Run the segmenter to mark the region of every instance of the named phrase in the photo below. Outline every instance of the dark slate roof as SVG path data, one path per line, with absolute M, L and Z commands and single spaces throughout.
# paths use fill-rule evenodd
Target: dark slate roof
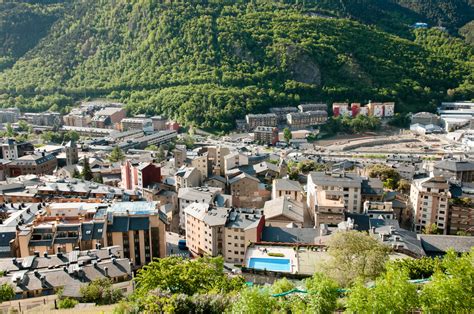
M 369 216 L 365 214 L 361 214 L 344 212 L 343 217 L 344 221 L 345 221 L 349 218 L 351 218 L 354 222 L 354 229 L 358 231 L 368 231 L 370 228 L 370 220 Z
M 61 224 L 57 225 L 57 231 L 79 231 L 80 227 L 80 224 Z
M 103 233 L 104 223 L 102 222 L 94 222 L 93 233 L 92 239 L 102 239 L 103 237 Z
M 127 217 L 114 217 L 113 220 L 113 224 L 108 226 L 107 230 L 111 232 L 125 232 L 129 231 L 129 218 Z
M 149 228 L 149 218 L 147 217 L 130 217 L 129 224 L 129 230 L 133 231 L 140 230 L 148 230 Z
M 0 246 L 10 247 L 9 246 L 9 244 L 12 239 L 15 239 L 16 235 L 16 232 L 2 232 L 0 235 Z
M 30 240 L 29 245 L 30 246 L 51 246 L 53 241 L 53 239 L 49 239 L 47 240 Z
M 54 243 L 57 244 L 75 243 L 79 242 L 78 241 L 78 237 L 68 237 L 66 238 L 55 238 Z
M 381 180 L 376 178 L 370 178 L 367 180 L 363 180 L 362 183 L 361 189 L 361 193 L 365 195 L 376 195 L 383 191 L 383 184 Z
M 318 230 L 313 228 L 294 228 L 272 227 L 264 227 L 261 241 L 266 242 L 270 242 L 293 243 L 300 243 L 313 244 L 315 243 L 315 239 L 318 235 Z
M 94 224 L 92 223 L 82 223 L 81 226 L 81 239 L 85 241 L 93 240 L 92 239 L 92 233 L 94 228 Z
M 421 234 L 417 236 L 421 241 L 423 248 L 427 255 L 438 255 L 443 254 L 450 249 L 454 249 L 454 251 L 460 253 L 465 252 L 469 252 L 474 245 L 474 237 L 470 236 L 464 236 L 442 235 L 421 235 Z
M 446 170 L 454 172 L 470 171 L 474 171 L 474 162 L 470 161 L 466 161 L 466 160 L 462 161 L 456 160 L 446 159 L 441 161 L 434 166 L 435 168 L 440 169 Z

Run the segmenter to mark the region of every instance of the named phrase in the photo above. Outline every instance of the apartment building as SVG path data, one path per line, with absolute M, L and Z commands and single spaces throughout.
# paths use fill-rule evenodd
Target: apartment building
M 185 145 L 176 145 L 175 149 L 173 150 L 174 164 L 174 168 L 178 169 L 185 165 L 186 160 L 187 156 L 187 150 Z
M 152 163 L 140 163 L 127 160 L 121 166 L 121 173 L 122 187 L 128 190 L 136 190 L 134 189 L 142 190 L 152 184 L 161 182 L 161 167 Z
M 56 112 L 42 112 L 40 113 L 25 113 L 24 116 L 29 123 L 33 125 L 42 126 L 61 126 L 63 122 L 62 118 L 60 113 Z
M 212 174 L 217 175 L 221 175 L 221 176 L 225 175 L 225 166 L 224 168 L 225 156 L 229 155 L 231 150 L 227 147 L 217 146 L 209 146 L 204 149 L 207 150 L 208 155 L 208 159 L 210 163 L 211 171 Z
M 298 112 L 298 108 L 294 107 L 273 107 L 269 109 L 269 112 L 277 115 L 278 121 L 279 123 L 283 123 L 286 122 L 286 117 L 289 113 L 293 113 Z
M 275 145 L 279 140 L 279 135 L 278 128 L 275 127 L 259 126 L 254 129 L 253 134 L 254 132 L 254 141 L 260 143 L 268 145 Z
M 197 168 L 191 167 L 184 167 L 183 165 L 183 167 L 177 170 L 175 174 L 175 181 L 176 189 L 192 187 L 197 187 L 201 185 L 201 173 Z
M 151 261 L 153 257 L 164 257 L 166 252 L 165 243 L 165 230 L 167 222 L 165 214 L 159 211 L 157 202 L 142 202 L 123 202 L 111 204 L 73 202 L 75 203 L 55 203 L 47 205 L 41 215 L 37 215 L 30 225 L 20 227 L 14 246 L 15 250 L 15 256 L 22 257 L 32 255 L 36 252 L 43 254 L 69 253 L 79 249 L 86 250 L 99 246 L 118 246 L 121 250 L 121 257 L 129 258 L 135 266 L 139 267 Z
M 272 199 L 275 199 L 279 197 L 288 197 L 294 200 L 300 201 L 304 200 L 303 190 L 301 184 L 297 181 L 286 179 L 274 179 L 272 186 Z
M 105 246 L 118 246 L 123 248 L 123 256 L 130 259 L 135 267 L 139 267 L 151 262 L 153 258 L 166 257 L 166 247 L 165 232 L 167 221 L 166 215 L 158 209 L 158 202 L 126 202 L 114 203 L 105 211 L 103 211 L 104 218 L 107 221 L 105 235 Z
M 1 155 L 3 159 L 10 160 L 14 160 L 18 158 L 19 157 L 18 150 L 17 142 L 13 139 L 7 139 L 2 143 L 1 144 Z
M 113 128 L 122 121 L 122 119 L 126 118 L 126 112 L 124 108 L 120 107 L 106 107 L 96 112 L 91 120 L 91 126 L 98 128 Z
M 474 235 L 474 207 L 472 204 L 468 205 L 454 204 L 450 205 L 449 216 L 449 229 L 448 234 L 455 235 L 459 232 L 465 232 L 469 234 Z
M 316 125 L 322 124 L 326 122 L 328 115 L 326 111 L 318 110 L 320 111 L 311 111 L 303 112 L 291 113 L 287 115 L 287 124 L 293 128 L 303 128 Z
M 319 226 L 322 224 L 335 226 L 342 221 L 344 221 L 344 216 L 345 206 L 344 197 L 336 193 L 330 193 L 333 191 L 327 191 L 322 189 L 317 191 L 316 196 L 314 208 L 314 218 L 315 226 Z M 309 213 L 313 213 L 312 209 Z
M 123 131 L 136 130 L 141 130 L 145 132 L 146 133 L 150 133 L 154 131 L 153 123 L 152 119 L 146 118 L 125 118 L 121 120 L 121 130 Z
M 6 273 L 0 279 L 0 285 L 7 284 L 12 286 L 15 294 L 14 299 L 16 300 L 34 297 L 41 297 L 53 295 L 62 290 L 64 296 L 71 297 L 80 298 L 81 296 L 79 287 L 92 281 L 105 278 L 109 278 L 112 282 L 116 283 L 130 280 L 133 276 L 130 260 L 121 258 L 120 248 L 116 247 L 98 247 L 93 249 L 80 251 L 76 250 L 67 253 L 59 252 L 54 255 L 41 252 L 36 252 L 30 256 L 26 256 L 22 258 L 6 258 L 0 259 L 0 268 Z
M 190 204 L 195 203 L 214 204 L 218 207 L 228 207 L 232 205 L 232 200 L 230 196 L 223 194 L 224 192 L 221 188 L 211 187 L 190 187 L 186 188 L 180 188 L 178 191 L 178 205 L 180 221 L 180 227 L 184 229 L 185 225 L 184 213 L 184 209 Z
M 435 176 L 442 176 L 447 179 L 452 179 L 457 180 L 461 182 L 468 183 L 474 182 L 474 162 L 470 160 L 461 160 L 445 159 L 435 164 L 433 168 L 433 172 Z
M 264 114 L 247 114 L 246 116 L 246 120 L 247 124 L 250 129 L 254 129 L 258 126 L 265 126 L 276 127 L 278 123 L 278 117 L 276 114 L 272 113 L 268 113 Z
M 264 208 L 265 222 L 266 226 L 279 227 L 295 226 L 300 228 L 304 227 L 305 220 L 304 213 L 304 203 L 301 202 L 286 196 L 282 196 L 265 202 Z
M 448 234 L 449 203 L 450 195 L 448 181 L 442 177 L 432 177 L 415 180 L 411 183 L 410 200 L 413 207 L 413 215 L 415 227 L 417 231 L 421 231 L 422 229 L 434 224 L 445 234 Z
M 22 175 L 32 174 L 39 175 L 52 175 L 57 166 L 57 160 L 55 156 L 51 154 L 47 154 L 43 152 L 44 153 L 36 154 L 26 155 L 16 159 L 11 162 L 7 165 L 8 171 L 10 177 L 16 177 Z
M 259 242 L 264 225 L 264 218 L 260 210 L 217 207 L 208 204 L 198 203 L 188 205 L 185 210 L 185 225 L 187 245 L 194 256 L 216 256 L 220 255 L 224 256 L 224 261 L 232 263 L 243 263 L 247 246 L 251 243 Z
M 298 106 L 298 108 L 300 112 L 317 111 L 327 111 L 328 107 L 327 108 L 327 104 L 323 103 L 309 103 L 307 104 L 302 104 Z
M 20 116 L 20 110 L 17 108 L 2 108 L 4 109 L 0 109 L 0 123 L 13 123 L 17 122 Z
M 249 156 L 245 154 L 236 152 L 235 153 L 231 153 L 225 156 L 224 159 L 224 165 L 225 173 L 226 173 L 230 170 L 240 167 L 249 165 Z
M 355 174 L 341 172 L 343 173 L 334 172 L 330 173 L 322 172 L 312 172 L 308 175 L 307 194 L 307 204 L 310 209 L 315 209 L 315 205 L 317 204 L 317 196 L 318 192 L 326 191 L 326 199 L 334 200 L 338 198 L 342 199 L 346 210 L 350 212 L 360 212 L 362 198 L 361 194 L 363 178 Z
M 159 116 L 155 116 L 151 117 L 153 128 L 156 131 L 163 131 L 167 129 L 167 128 L 166 124 L 168 120 L 166 117 L 158 115 Z
M 63 117 L 63 121 L 65 126 L 80 127 L 84 128 L 89 126 L 90 121 L 91 123 L 91 118 L 90 114 L 86 111 L 79 108 L 74 108 L 70 113 L 64 116 Z
M 205 153 L 196 155 L 191 158 L 191 166 L 195 168 L 200 172 L 201 178 L 200 182 L 204 182 L 207 178 L 209 174 L 210 170 L 208 157 L 208 153 L 206 151 Z

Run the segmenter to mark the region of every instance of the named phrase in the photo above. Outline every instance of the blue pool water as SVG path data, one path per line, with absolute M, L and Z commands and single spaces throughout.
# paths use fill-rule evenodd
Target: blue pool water
M 290 272 L 290 260 L 288 259 L 276 258 L 250 258 L 248 265 L 249 268 L 259 269 L 263 270 L 265 269 L 269 271 L 284 272 Z

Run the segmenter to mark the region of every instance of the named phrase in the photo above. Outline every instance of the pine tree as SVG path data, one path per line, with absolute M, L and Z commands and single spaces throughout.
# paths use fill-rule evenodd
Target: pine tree
M 90 167 L 89 160 L 87 157 L 83 159 L 85 160 L 84 161 L 83 168 L 81 174 L 82 178 L 85 180 L 89 181 L 93 179 L 93 175 Z
M 123 161 L 125 158 L 125 156 L 121 149 L 117 146 L 115 146 L 112 151 L 109 158 L 110 161 L 113 162 Z

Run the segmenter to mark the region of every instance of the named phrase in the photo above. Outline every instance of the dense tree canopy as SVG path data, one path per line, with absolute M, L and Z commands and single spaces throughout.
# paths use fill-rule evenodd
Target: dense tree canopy
M 265 112 L 269 106 L 296 105 L 303 101 L 397 101 L 397 111 L 430 111 L 442 99 L 474 97 L 474 80 L 472 68 L 472 47 L 437 29 L 413 31 L 408 26 L 429 14 L 431 20 L 454 21 L 454 12 L 460 17 L 459 24 L 464 23 L 469 12 L 463 0 L 450 0 L 446 7 L 427 0 L 420 8 L 401 0 L 388 3 L 372 0 L 350 1 L 308 1 L 228 0 L 196 1 L 108 0 L 100 1 L 86 0 L 42 5 L 28 5 L 28 10 L 41 11 L 46 20 L 41 26 L 47 27 L 51 21 L 56 21 L 40 41 L 33 40 L 22 50 L 29 49 L 20 59 L 10 57 L 0 74 L 0 106 L 15 106 L 28 111 L 53 110 L 67 112 L 76 99 L 107 96 L 125 102 L 132 113 L 163 113 L 183 124 L 210 129 L 228 130 L 234 126 L 234 121 L 249 112 Z M 354 133 L 364 129 L 364 121 L 354 120 L 349 127 Z M 6 20 L 16 16 L 12 13 L 1 16 Z M 33 14 L 23 21 L 40 19 Z M 13 37 L 7 36 L 13 46 L 18 46 Z

